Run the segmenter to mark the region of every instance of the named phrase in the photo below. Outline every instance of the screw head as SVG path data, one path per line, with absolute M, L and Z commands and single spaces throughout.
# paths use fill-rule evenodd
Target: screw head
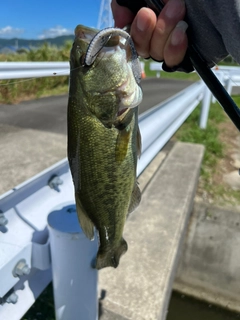
M 8 221 L 3 213 L 0 212 L 0 226 L 5 226 L 8 222 Z
M 15 277 L 19 277 L 24 275 L 28 275 L 30 272 L 31 271 L 28 265 L 27 264 L 25 259 L 23 259 L 19 261 L 16 265 L 13 270 L 13 276 Z
M 12 293 L 6 298 L 6 302 L 9 303 L 16 304 L 18 300 L 18 295 L 14 292 Z
M 56 175 L 54 176 L 50 179 L 48 183 L 49 187 L 53 189 L 58 192 L 60 192 L 60 190 L 59 186 L 63 184 L 63 180 L 58 176 Z

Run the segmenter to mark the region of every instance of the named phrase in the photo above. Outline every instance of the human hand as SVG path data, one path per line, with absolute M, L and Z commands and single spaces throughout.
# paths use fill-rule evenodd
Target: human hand
M 160 61 L 164 60 L 167 66 L 171 68 L 179 64 L 184 58 L 187 48 L 188 42 L 186 34 L 187 24 L 183 21 L 182 21 L 185 15 L 185 5 L 183 0 L 163 0 L 166 4 L 158 17 L 155 14 L 150 8 L 142 8 L 137 12 L 136 17 L 128 8 L 117 5 L 116 0 L 112 0 L 112 11 L 116 27 L 121 28 L 128 24 L 131 24 L 131 35 L 135 44 L 136 49 L 139 55 L 144 58 L 148 58 L 150 56 L 154 59 Z

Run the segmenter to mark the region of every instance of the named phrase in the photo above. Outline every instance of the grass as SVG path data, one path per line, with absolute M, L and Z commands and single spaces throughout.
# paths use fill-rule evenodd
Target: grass
M 223 133 L 221 128 L 222 124 L 229 127 L 229 130 L 236 130 L 218 103 L 212 103 L 210 108 L 207 129 L 200 129 L 198 125 L 201 110 L 199 105 L 193 112 L 177 132 L 174 137 L 174 139 L 185 142 L 197 143 L 205 145 L 205 152 L 201 170 L 198 194 L 203 198 L 217 205 L 240 205 L 239 191 L 235 191 L 223 183 L 222 178 L 223 172 L 222 167 L 227 166 L 224 162 L 229 162 L 228 156 L 230 147 L 228 143 L 226 143 L 222 137 Z M 240 103 L 240 96 L 235 97 L 235 101 Z M 228 133 L 226 130 L 225 132 L 226 136 Z
M 8 104 L 17 103 L 23 100 L 36 99 L 45 96 L 56 95 L 66 93 L 68 92 L 68 76 L 59 76 L 55 77 L 50 77 L 26 79 L 0 80 L 0 103 Z M 37 49 L 33 49 L 19 54 L 0 54 L 0 61 L 6 61 L 10 62 L 15 61 L 69 61 L 69 54 L 72 43 L 71 42 L 67 42 L 62 48 L 58 48 L 50 45 L 46 43 L 41 47 Z
M 197 73 L 191 73 L 175 72 L 171 73 L 162 71 L 160 71 L 160 76 L 161 78 L 172 79 L 170 78 L 182 80 L 197 81 L 199 80 L 199 77 Z M 141 61 L 144 62 L 145 66 L 144 65 L 145 72 L 147 77 L 156 77 L 157 72 L 155 71 L 150 70 L 150 63 L 155 62 L 151 59 L 147 60 L 142 59 Z
M 6 104 L 10 104 L 19 103 L 20 101 L 36 99 L 42 97 L 54 95 L 65 94 L 68 92 L 68 76 L 49 77 L 33 79 L 15 80 L 4 80 L 0 81 L 0 103 Z
M 229 151 L 229 147 L 221 137 L 221 124 L 233 126 L 224 113 L 219 105 L 216 103 L 211 105 L 209 115 L 207 128 L 203 130 L 199 128 L 198 124 L 200 113 L 200 106 L 196 108 L 186 121 L 177 132 L 173 138 L 180 141 L 204 144 L 205 148 L 205 152 L 201 172 L 198 194 L 212 201 L 217 204 L 240 204 L 239 191 L 235 191 L 223 184 L 219 176 L 221 173 L 221 161 L 226 158 Z M 68 87 L 68 77 L 56 77 L 54 78 L 31 79 L 28 81 L 0 81 L 0 103 L 10 103 L 17 102 L 23 99 L 27 99 L 56 94 L 67 93 Z M 60 50 L 46 45 L 36 51 L 32 50 L 31 52 L 12 56 L 7 56 L 0 55 L 0 61 L 15 61 L 19 59 L 18 61 L 68 61 L 69 53 L 71 44 L 66 44 L 66 46 Z M 52 285 L 49 285 L 40 296 L 35 303 L 24 316 L 22 320 L 55 320 L 52 289 Z M 178 72 L 172 73 L 161 72 L 161 77 L 196 81 L 200 79 L 196 73 L 187 74 Z M 145 64 L 145 72 L 148 77 L 156 77 L 156 72 L 150 70 L 149 66 L 150 60 L 144 60 Z M 239 106 L 240 104 L 240 96 L 233 97 Z
M 225 131 L 227 137 L 233 125 L 217 102 L 215 104 L 211 104 L 207 127 L 205 130 L 200 129 L 198 124 L 201 110 L 200 107 L 196 108 L 174 136 L 174 139 L 186 142 L 199 143 L 205 145 L 205 152 L 201 170 L 200 180 L 200 184 L 198 192 L 201 197 L 210 201 L 218 205 L 240 205 L 239 191 L 236 191 L 224 184 L 222 179 L 223 171 L 221 167 L 221 162 L 230 162 L 228 155 L 230 151 L 229 145 L 224 140 L 221 134 L 223 124 L 229 128 Z M 198 81 L 199 77 L 197 73 L 192 73 L 188 74 L 180 72 L 168 73 L 161 70 L 160 75 L 161 78 L 185 80 Z M 150 68 L 151 59 L 149 60 L 143 60 L 145 64 L 145 72 L 148 77 L 156 77 L 156 71 L 151 71 Z M 234 99 L 237 105 L 240 106 L 240 96 L 234 96 Z M 225 66 L 228 61 L 220 63 Z M 235 136 L 240 133 L 237 130 Z M 235 65 L 232 62 L 231 65 Z
M 208 123 L 206 129 L 200 129 L 198 125 L 200 113 L 200 106 L 197 107 L 177 132 L 173 139 L 185 142 L 188 142 L 204 144 L 205 148 L 205 153 L 201 170 L 200 182 L 198 192 L 200 195 L 207 194 L 207 199 L 211 198 L 214 203 L 221 204 L 221 200 L 225 204 L 240 204 L 239 191 L 235 191 L 223 184 L 218 182 L 217 176 L 220 174 L 220 161 L 225 158 L 229 151 L 228 146 L 221 138 L 221 125 L 224 124 L 232 128 L 233 126 L 218 103 L 216 103 L 211 105 L 209 113 Z M 54 320 L 54 306 L 52 290 L 52 285 L 49 285 L 40 296 L 35 303 L 24 316 L 21 320 Z M 237 104 L 240 105 L 240 96 L 233 97 Z
M 2 80 L 0 80 L 0 104 L 8 104 L 17 103 L 24 100 L 34 99 L 46 96 L 62 94 L 67 94 L 68 90 L 68 76 L 60 76 L 58 77 L 52 77 L 32 79 Z M 61 49 L 46 43 L 40 48 L 27 51 L 22 50 L 22 53 L 16 54 L 0 54 L 0 61 L 69 61 L 69 54 L 72 43 L 68 41 Z M 160 73 L 161 78 L 172 79 L 170 78 L 194 81 L 200 80 L 196 72 L 187 74 L 182 72 L 178 72 L 170 73 L 162 71 Z M 156 77 L 156 71 L 151 71 L 150 68 L 151 59 L 147 60 L 142 60 L 145 64 L 145 72 L 147 77 Z
M 205 147 L 205 151 L 201 173 L 202 176 L 205 182 L 205 187 L 209 187 L 209 179 L 212 173 L 215 169 L 218 159 L 223 157 L 224 151 L 224 144 L 218 139 L 219 131 L 217 124 L 225 120 L 224 115 L 220 108 L 217 104 L 212 104 L 210 109 L 207 128 L 203 130 L 199 128 L 198 124 L 201 110 L 200 111 L 200 106 L 196 108 L 186 121 L 178 131 L 175 136 L 176 139 L 183 142 L 187 142 L 203 144 Z
M 173 139 L 185 142 L 188 142 L 204 144 L 205 148 L 205 153 L 202 165 L 198 194 L 202 195 L 207 193 L 207 199 L 211 198 L 213 202 L 220 204 L 222 199 L 225 205 L 226 203 L 233 204 L 240 204 L 239 197 L 239 191 L 235 191 L 223 184 L 219 184 L 214 177 L 219 173 L 219 162 L 225 157 L 228 152 L 228 146 L 220 138 L 221 130 L 220 125 L 224 123 L 233 126 L 218 103 L 216 103 L 211 105 L 209 115 L 207 129 L 200 129 L 198 125 L 200 113 L 200 106 L 197 107 L 177 132 Z M 54 311 L 54 306 L 52 290 L 52 285 L 49 285 L 40 296 L 35 303 L 29 310 L 21 320 L 55 320 Z M 236 96 L 235 99 L 236 103 L 240 102 L 240 96 Z

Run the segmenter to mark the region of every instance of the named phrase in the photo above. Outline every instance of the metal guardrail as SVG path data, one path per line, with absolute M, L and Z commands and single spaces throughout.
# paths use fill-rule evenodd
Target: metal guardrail
M 58 76 L 69 75 L 70 71 L 69 62 L 0 62 L 0 80 L 14 79 L 25 78 L 30 78 L 45 77 Z
M 224 66 L 220 65 L 222 66 L 216 66 L 213 70 L 216 75 L 218 78 L 226 88 L 227 92 L 231 95 L 233 86 L 240 86 L 240 67 L 236 66 Z M 160 78 L 160 72 L 163 71 L 162 67 L 162 63 L 155 62 L 151 62 L 149 66 L 150 70 L 152 71 L 156 71 L 156 77 Z M 212 101 L 216 101 L 214 97 Z
M 137 172 L 139 176 L 141 173 L 161 149 L 170 139 L 200 102 L 204 95 L 205 85 L 201 82 L 197 82 L 177 94 L 159 105 L 152 108 L 139 116 L 139 125 L 142 137 L 142 153 L 138 165 Z
M 19 320 L 33 303 L 38 296 L 52 279 L 50 250 L 47 226 L 47 218 L 50 212 L 54 211 L 56 207 L 74 204 L 72 181 L 69 170 L 67 160 L 63 159 L 62 161 L 6 193 L 0 197 L 0 306 L 0 320 Z M 139 124 L 142 136 L 142 154 L 138 164 L 138 176 L 142 172 L 202 100 L 202 112 L 200 123 L 202 128 L 206 127 L 207 118 L 211 95 L 202 81 L 195 83 L 163 103 L 140 115 Z M 34 72 L 34 77 L 42 70 L 43 64 L 32 63 L 17 64 L 18 68 L 12 63 L 8 72 L 7 64 L 0 66 L 0 79 L 2 79 L 1 68 L 5 68 L 3 75 L 10 72 L 17 77 L 21 74 L 26 75 L 20 68 L 28 67 L 27 72 Z M 55 63 L 44 63 L 45 72 L 53 73 Z M 59 64 L 59 70 L 67 64 Z
M 54 76 L 60 76 L 69 75 L 70 70 L 69 66 L 69 62 L 0 62 L 0 80 L 5 80 L 25 78 L 49 77 Z M 226 88 L 229 94 L 231 94 L 233 86 L 240 86 L 240 67 L 232 66 L 220 66 L 215 68 L 215 72 L 218 77 L 222 81 Z M 160 71 L 162 71 L 162 63 L 152 62 L 150 65 L 150 70 L 156 71 L 156 76 L 160 78 Z M 144 70 L 144 63 L 142 63 L 142 67 Z
M 73 203 L 73 198 L 72 181 L 69 172 L 67 161 L 65 159 L 48 169 L 6 193 L 0 197 L 0 206 L 2 213 L 2 223 L 0 227 L 0 320 L 19 320 L 33 303 L 38 296 L 44 289 L 52 279 L 51 262 L 48 237 L 47 224 L 47 215 L 60 203 L 64 202 L 69 202 Z M 54 179 L 56 176 L 61 178 L 62 184 L 59 193 L 54 186 Z M 13 273 L 18 265 L 22 270 L 18 275 Z M 23 272 L 24 269 L 29 272 Z
M 231 95 L 232 91 L 232 88 L 235 86 L 240 86 L 240 67 L 232 66 L 234 67 L 226 66 L 220 66 L 215 70 L 215 74 L 216 74 L 222 83 L 226 88 L 227 92 Z

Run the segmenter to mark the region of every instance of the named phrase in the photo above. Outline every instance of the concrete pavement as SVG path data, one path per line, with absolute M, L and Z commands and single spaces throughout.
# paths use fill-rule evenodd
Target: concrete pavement
M 61 159 L 66 157 L 67 139 L 67 95 L 43 98 L 36 100 L 23 102 L 17 105 L 0 105 L 0 148 L 1 152 L 0 163 L 0 194 L 5 192 L 33 176 Z M 151 78 L 142 81 L 142 85 L 144 94 L 144 98 L 140 108 L 140 113 L 163 101 L 190 85 L 192 83 L 187 81 L 168 80 Z
M 192 296 L 198 299 L 206 301 L 209 304 L 215 304 L 227 309 L 240 313 L 240 217 L 240 212 L 230 208 L 222 208 L 211 206 L 205 203 L 195 203 L 194 207 L 184 244 L 184 249 L 180 261 L 174 285 L 174 289 L 186 295 Z
M 0 194 L 29 178 L 66 156 L 66 112 L 67 96 L 61 96 L 56 98 L 45 98 L 30 102 L 25 102 L 18 105 L 8 106 L 0 106 L 0 146 L 1 150 L 0 167 Z M 215 303 L 221 302 L 224 307 L 228 302 L 230 308 L 240 302 L 234 298 L 239 297 L 239 220 L 239 212 L 226 211 L 218 208 L 219 215 L 215 214 L 218 219 L 214 219 L 215 215 L 209 221 L 209 214 L 200 208 L 195 210 L 189 227 L 182 259 L 183 265 L 189 265 L 186 269 L 180 267 L 174 287 L 184 293 Z M 140 110 L 144 111 L 148 106 L 152 106 L 167 98 L 168 83 L 164 86 L 161 78 L 155 82 L 151 78 L 143 83 L 146 87 L 146 93 Z M 104 316 L 103 320 L 111 319 L 124 320 L 128 319 L 108 309 Z M 176 181 L 176 186 L 178 181 L 175 174 L 179 169 L 169 165 L 169 169 Z M 140 181 L 141 185 L 146 187 L 150 184 L 154 168 L 147 181 Z M 166 283 L 170 285 L 173 278 L 166 273 Z M 155 182 L 153 192 L 157 190 L 159 184 Z M 144 209 L 143 222 L 148 209 Z M 178 91 L 168 92 L 169 97 Z M 168 223 L 175 220 L 168 217 Z M 206 286 L 206 291 L 200 286 Z M 204 272 L 204 281 L 201 280 Z M 128 256 L 129 251 L 122 261 Z M 165 187 L 161 190 L 166 192 Z M 136 263 L 136 270 L 139 270 Z
M 66 157 L 66 150 L 67 138 L 65 134 L 60 134 L 31 129 L 25 129 L 13 126 L 5 125 L 0 124 L 0 148 L 1 152 L 0 163 L 0 194 L 4 193 L 50 166 L 62 159 Z
M 106 290 L 106 296 L 102 303 L 103 309 L 108 311 L 99 319 L 108 320 L 110 312 L 112 319 L 164 320 L 167 314 L 168 306 L 179 257 L 182 251 L 182 245 L 192 207 L 198 180 L 199 173 L 205 147 L 201 145 L 177 142 L 169 152 L 164 160 L 156 169 L 149 181 L 149 175 L 145 176 L 147 187 L 144 189 L 141 204 L 134 213 L 130 215 L 124 229 L 124 237 L 128 243 L 128 252 L 121 258 L 121 262 L 117 269 L 109 268 L 104 269 L 99 272 L 99 290 Z M 149 170 L 150 165 L 145 171 Z

